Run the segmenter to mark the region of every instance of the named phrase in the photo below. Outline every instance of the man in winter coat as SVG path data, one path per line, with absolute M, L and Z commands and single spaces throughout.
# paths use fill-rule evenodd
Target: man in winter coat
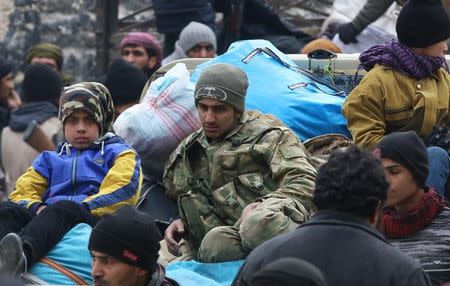
M 181 142 L 168 161 L 163 178 L 167 193 L 172 199 L 177 201 L 181 218 L 172 222 L 165 232 L 165 243 L 172 254 L 181 255 L 183 259 L 197 257 L 200 261 L 211 262 L 235 260 L 245 258 L 251 250 L 264 241 L 279 234 L 291 231 L 309 219 L 312 211 L 312 194 L 316 172 L 312 165 L 304 147 L 295 135 L 276 118 L 256 111 L 245 111 L 245 97 L 248 85 L 247 76 L 243 71 L 229 64 L 216 64 L 205 69 L 197 82 L 194 94 L 202 128 Z

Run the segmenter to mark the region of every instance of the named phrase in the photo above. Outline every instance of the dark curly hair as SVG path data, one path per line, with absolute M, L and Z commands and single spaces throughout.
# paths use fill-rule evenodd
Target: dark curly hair
M 317 176 L 315 191 L 313 198 L 313 202 L 319 210 L 330 209 L 347 212 L 366 218 L 374 213 L 379 202 L 385 201 L 387 196 L 387 191 L 389 184 L 386 179 L 385 172 L 380 160 L 368 151 L 364 151 L 352 146 L 344 150 L 337 150 L 330 155 L 328 162 L 321 166 Z

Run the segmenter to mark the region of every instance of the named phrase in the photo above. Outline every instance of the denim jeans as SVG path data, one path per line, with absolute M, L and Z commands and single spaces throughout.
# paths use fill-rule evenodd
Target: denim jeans
M 426 180 L 425 184 L 430 187 L 433 187 L 440 195 L 445 196 L 445 187 L 450 170 L 450 158 L 446 150 L 443 149 L 443 148 L 431 146 L 433 147 L 427 147 L 428 158 L 429 168 L 429 174 Z

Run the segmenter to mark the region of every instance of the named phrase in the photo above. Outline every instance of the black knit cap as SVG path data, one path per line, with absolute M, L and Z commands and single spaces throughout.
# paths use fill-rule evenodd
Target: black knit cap
M 93 229 L 89 240 L 88 249 L 100 252 L 116 258 L 128 264 L 141 267 L 148 270 L 152 274 L 156 269 L 156 263 L 160 246 L 159 242 L 162 238 L 153 218 L 149 215 L 138 211 L 132 206 L 126 206 L 119 209 L 114 215 L 106 214 L 103 218 Z
M 57 104 L 62 91 L 63 83 L 62 79 L 59 73 L 47 65 L 41 64 L 32 64 L 27 67 L 25 73 L 23 83 L 23 93 L 24 101 L 28 102 L 41 101 L 49 101 Z
M 414 131 L 410 131 L 406 132 L 394 132 L 384 137 L 379 143 L 374 152 L 379 152 L 379 158 L 388 158 L 400 164 L 411 172 L 416 182 L 420 187 L 424 186 L 429 173 L 428 162 L 428 156 L 426 148 L 423 142 Z
M 0 79 L 4 77 L 13 70 L 13 65 L 9 62 L 3 59 L 0 59 Z
M 142 91 L 146 83 L 147 79 L 143 72 L 138 68 L 122 59 L 116 59 L 111 65 L 108 70 L 106 77 L 105 85 L 109 89 L 115 106 L 134 102 L 139 100 Z
M 423 48 L 429 46 L 438 42 L 447 40 L 450 36 L 450 19 L 445 9 L 440 0 L 409 0 L 400 11 L 396 25 L 397 36 L 400 43 L 410 47 Z

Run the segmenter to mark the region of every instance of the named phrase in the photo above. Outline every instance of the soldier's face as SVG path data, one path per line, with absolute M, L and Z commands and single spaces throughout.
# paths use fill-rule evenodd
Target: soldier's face
M 218 100 L 205 98 L 198 101 L 197 106 L 198 111 L 201 123 L 206 136 L 211 139 L 221 139 L 225 137 L 230 131 L 236 127 L 238 122 L 241 115 L 240 113 L 236 111 L 230 106 Z

